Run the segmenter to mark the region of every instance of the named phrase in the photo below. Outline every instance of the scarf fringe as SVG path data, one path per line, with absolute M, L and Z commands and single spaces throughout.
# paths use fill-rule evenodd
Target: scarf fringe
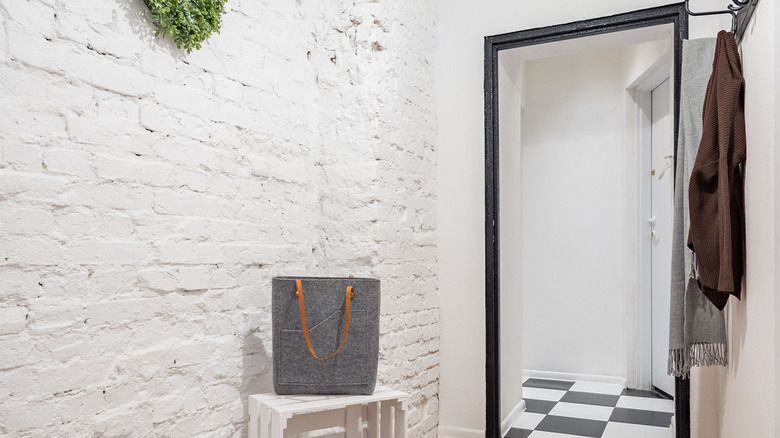
M 668 361 L 668 374 L 685 379 L 690 378 L 690 370 L 692 367 L 715 366 L 727 366 L 728 362 L 727 357 L 727 344 L 697 343 L 690 346 L 687 356 L 684 348 L 670 350 Z
M 684 379 L 689 379 L 689 367 L 686 366 L 684 358 L 685 354 L 683 348 L 680 349 L 673 349 L 669 351 L 668 363 L 667 368 L 667 374 L 671 375 L 675 377 L 681 377 Z

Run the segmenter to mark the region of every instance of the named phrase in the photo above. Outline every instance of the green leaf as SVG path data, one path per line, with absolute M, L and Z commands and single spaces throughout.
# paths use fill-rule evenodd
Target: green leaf
M 219 33 L 221 25 L 221 17 L 224 12 L 224 7 L 227 0 L 145 0 L 157 25 L 155 36 L 170 36 L 178 48 L 185 48 L 189 54 L 193 49 L 201 49 L 201 43 L 214 33 Z

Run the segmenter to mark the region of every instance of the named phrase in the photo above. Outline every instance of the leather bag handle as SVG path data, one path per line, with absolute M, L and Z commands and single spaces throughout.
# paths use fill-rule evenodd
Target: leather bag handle
M 341 350 L 345 343 L 347 338 L 350 318 L 350 306 L 351 300 L 354 296 L 353 287 L 349 285 L 346 289 L 346 294 L 345 301 L 346 305 L 345 314 L 344 330 L 341 343 L 336 352 L 325 358 L 320 358 L 315 352 L 311 341 L 307 323 L 304 298 L 301 281 L 299 278 L 296 282 L 296 295 L 298 298 L 299 307 L 303 331 L 308 348 L 312 356 L 318 360 L 323 361 L 333 358 Z

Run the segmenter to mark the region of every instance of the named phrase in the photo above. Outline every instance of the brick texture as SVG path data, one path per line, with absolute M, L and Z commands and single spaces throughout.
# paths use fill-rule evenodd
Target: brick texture
M 438 423 L 439 326 L 437 282 L 433 1 L 228 1 L 222 31 L 189 56 L 166 39 L 156 39 L 143 0 L 102 1 L 10 0 L 0 2 L 0 398 L 0 436 L 211 437 L 247 436 L 247 394 L 271 391 L 270 280 L 273 275 L 353 275 L 378 277 L 383 281 L 379 382 L 411 393 L 409 424 L 411 437 L 435 437 Z

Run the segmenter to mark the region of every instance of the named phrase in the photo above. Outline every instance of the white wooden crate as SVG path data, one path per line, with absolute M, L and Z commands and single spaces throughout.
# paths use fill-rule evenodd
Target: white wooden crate
M 249 396 L 249 413 L 250 417 L 249 438 L 278 438 L 293 437 L 300 433 L 332 428 L 343 427 L 345 431 L 322 435 L 329 437 L 362 438 L 406 438 L 406 414 L 408 394 L 385 387 L 379 386 L 372 395 L 342 395 L 334 396 L 261 394 Z

